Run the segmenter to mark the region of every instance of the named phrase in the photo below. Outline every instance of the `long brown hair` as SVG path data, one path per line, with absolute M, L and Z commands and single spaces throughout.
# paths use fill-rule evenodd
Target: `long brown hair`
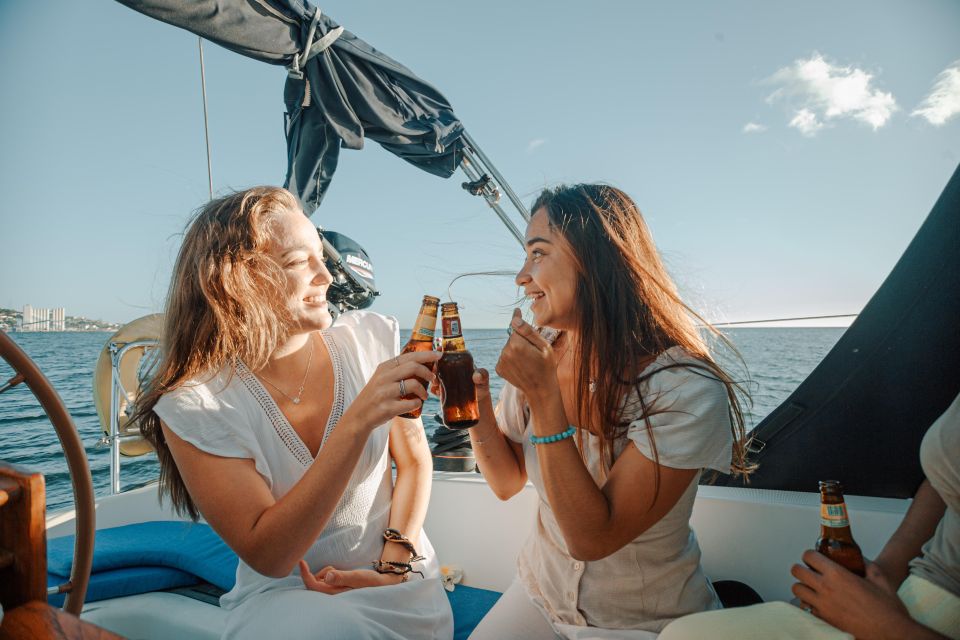
M 256 187 L 211 201 L 197 212 L 189 223 L 175 265 L 167 300 L 158 361 L 138 401 L 133 420 L 138 421 L 142 435 L 156 448 L 160 469 L 160 495 L 169 494 L 175 510 L 196 520 L 199 513 L 187 490 L 164 438 L 159 418 L 153 409 L 161 397 L 190 381 L 210 377 L 239 359 L 255 370 L 264 366 L 272 352 L 286 339 L 291 320 L 284 304 L 285 282 L 282 269 L 267 252 L 272 226 L 278 214 L 286 210 L 301 210 L 291 192 L 275 187 Z
M 635 202 L 621 190 L 603 184 L 580 184 L 544 190 L 531 207 L 532 213 L 545 209 L 551 228 L 559 233 L 570 246 L 578 271 L 575 299 L 579 342 L 577 346 L 574 382 L 577 396 L 583 400 L 578 406 L 580 426 L 600 436 L 600 454 L 605 472 L 613 464 L 613 441 L 624 434 L 636 416 L 629 416 L 628 398 L 635 389 L 655 461 L 659 462 L 650 417 L 663 410 L 644 400 L 640 385 L 655 372 L 664 368 L 685 367 L 723 382 L 727 391 L 734 444 L 731 471 L 744 475 L 753 469 L 746 457 L 746 434 L 741 398 L 750 399 L 745 390 L 715 362 L 697 326 L 698 322 L 736 351 L 727 339 L 684 304 L 658 253 L 651 234 Z M 698 362 L 669 364 L 648 373 L 641 373 L 661 354 L 671 347 L 680 346 Z M 582 431 L 578 431 L 578 439 L 582 449 Z

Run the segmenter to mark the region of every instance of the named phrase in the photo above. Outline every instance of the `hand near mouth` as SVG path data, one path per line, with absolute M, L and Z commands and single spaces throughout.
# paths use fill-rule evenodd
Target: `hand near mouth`
M 529 398 L 544 395 L 551 395 L 560 391 L 556 376 L 557 360 L 553 347 L 529 324 L 523 320 L 519 309 L 515 309 L 511 322 L 512 332 L 501 354 L 496 367 L 496 373 L 515 386 Z

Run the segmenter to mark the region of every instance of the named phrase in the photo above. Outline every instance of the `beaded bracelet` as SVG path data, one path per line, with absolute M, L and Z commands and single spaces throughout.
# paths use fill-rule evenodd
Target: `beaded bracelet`
M 383 539 L 387 542 L 391 542 L 399 544 L 405 548 L 410 553 L 411 557 L 409 561 L 411 563 L 421 561 L 425 559 L 425 556 L 419 555 L 411 541 L 399 531 L 395 529 L 389 528 L 383 532 Z
M 563 432 L 546 436 L 537 436 L 531 435 L 529 439 L 534 446 L 542 444 L 547 444 L 560 441 L 572 437 L 576 432 L 576 427 L 571 425 Z
M 410 573 L 416 573 L 422 578 L 424 577 L 423 573 L 413 568 L 411 563 L 379 560 L 372 562 L 372 566 L 376 573 L 398 575 L 403 576 L 403 582 L 407 582 Z

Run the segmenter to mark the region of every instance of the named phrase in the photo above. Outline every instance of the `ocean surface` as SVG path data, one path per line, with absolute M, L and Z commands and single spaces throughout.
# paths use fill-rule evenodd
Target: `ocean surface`
M 756 424 L 781 403 L 819 363 L 843 333 L 843 328 L 736 328 L 724 332 L 737 348 L 746 366 L 735 362 L 730 354 L 718 353 L 721 362 L 732 363 L 729 370 L 739 380 L 745 381 L 754 401 L 749 423 Z M 17 333 L 9 334 L 45 373 L 66 404 L 76 423 L 86 447 L 97 496 L 108 494 L 110 481 L 109 449 L 96 446 L 103 432 L 93 404 L 92 387 L 93 371 L 98 356 L 110 333 L 60 333 Z M 46 480 L 48 513 L 72 506 L 72 494 L 66 465 L 56 434 L 39 404 L 23 384 L 0 395 L 0 460 L 43 472 Z M 504 383 L 492 371 L 506 338 L 504 330 L 467 330 L 464 338 L 478 365 L 491 371 L 495 399 Z M 122 458 L 121 482 L 125 490 L 155 480 L 158 467 L 153 454 L 135 458 Z M 424 424 L 429 432 L 436 428 L 432 417 L 440 406 L 432 395 L 424 409 Z M 5 381 L 13 374 L 4 361 L 0 361 L 0 380 Z M 408 332 L 401 332 L 401 345 L 408 339 Z

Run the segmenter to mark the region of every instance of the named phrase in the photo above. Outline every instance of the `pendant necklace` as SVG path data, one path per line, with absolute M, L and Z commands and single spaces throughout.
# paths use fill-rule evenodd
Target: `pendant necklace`
M 303 378 L 299 387 L 298 392 L 295 397 L 292 397 L 286 393 L 275 384 L 261 374 L 259 377 L 280 393 L 294 404 L 296 405 L 300 404 L 302 395 L 311 365 L 314 351 L 313 338 L 311 333 L 310 340 L 310 349 L 307 363 Z

